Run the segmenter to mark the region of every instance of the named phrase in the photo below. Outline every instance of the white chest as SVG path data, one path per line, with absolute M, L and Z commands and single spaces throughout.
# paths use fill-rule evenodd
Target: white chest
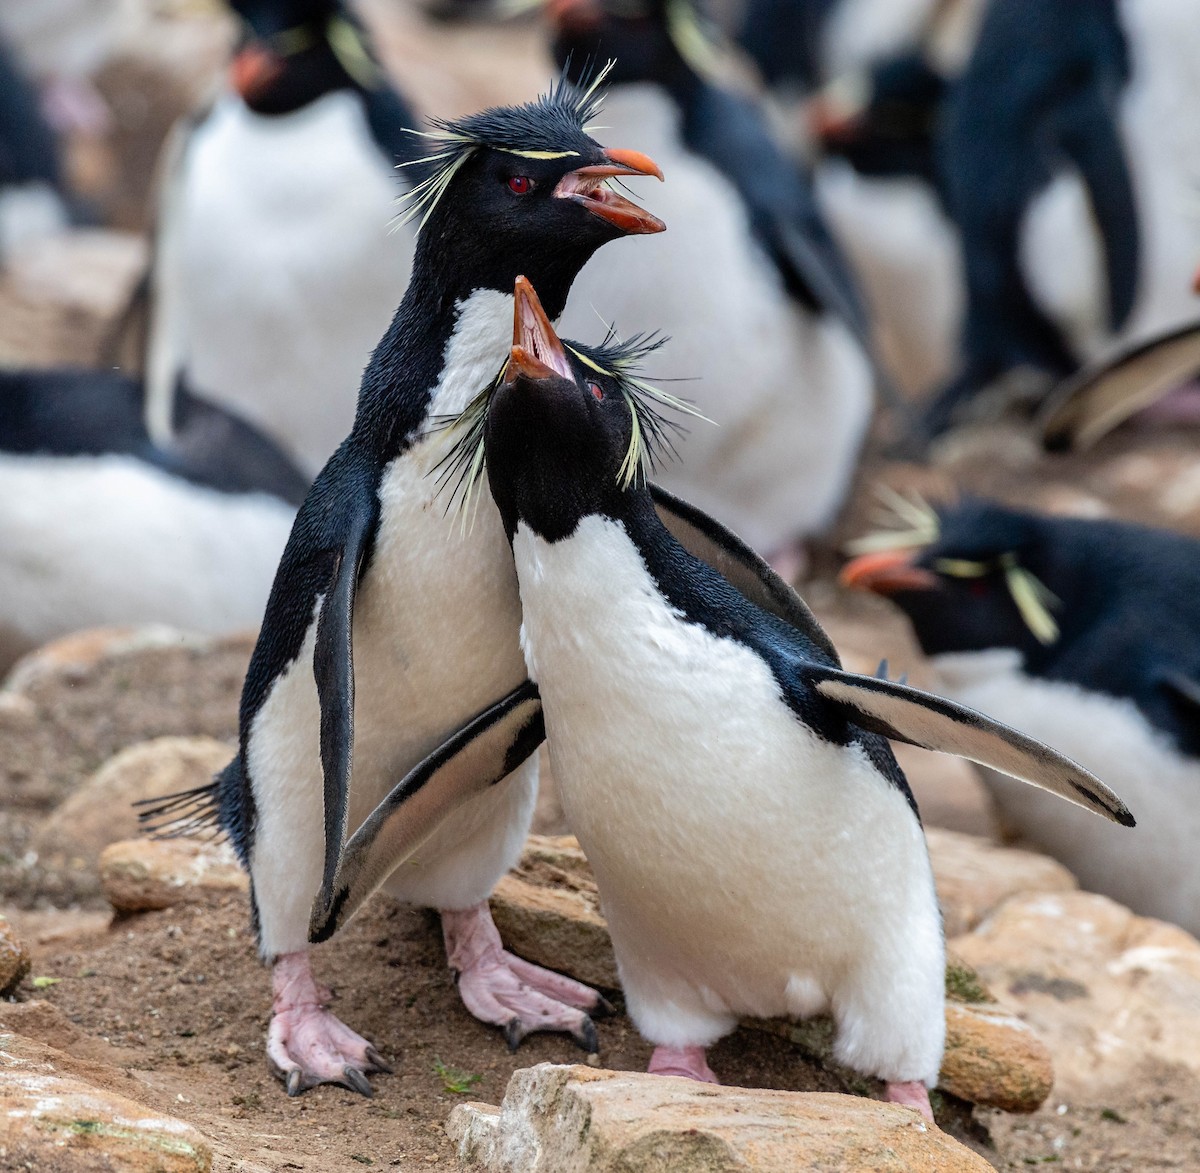
M 834 990 L 834 970 L 869 950 L 881 916 L 908 915 L 915 906 L 926 924 L 937 920 L 923 837 L 902 796 L 871 767 L 862 752 L 828 743 L 793 718 L 767 665 L 750 649 L 683 620 L 663 599 L 624 530 L 614 522 L 591 516 L 567 539 L 550 545 L 521 526 L 513 542 L 523 610 L 523 645 L 527 663 L 542 692 L 550 751 L 568 819 L 595 869 L 619 959 L 660 969 L 686 970 L 723 1005 L 745 1013 L 812 1012 L 813 1005 L 797 1006 L 787 990 Z

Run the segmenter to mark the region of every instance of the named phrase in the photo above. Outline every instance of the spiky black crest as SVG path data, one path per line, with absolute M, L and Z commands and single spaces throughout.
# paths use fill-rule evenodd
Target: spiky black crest
M 401 224 L 420 217 L 422 227 L 457 172 L 476 149 L 484 147 L 539 159 L 580 156 L 596 146 L 588 134 L 588 125 L 599 111 L 603 98 L 602 83 L 614 64 L 610 62 L 578 83 L 569 81 L 565 70 L 546 93 L 521 106 L 493 107 L 457 120 L 431 120 L 432 130 L 410 132 L 430 140 L 437 145 L 429 154 L 400 166 L 413 166 L 425 177 L 406 194 Z

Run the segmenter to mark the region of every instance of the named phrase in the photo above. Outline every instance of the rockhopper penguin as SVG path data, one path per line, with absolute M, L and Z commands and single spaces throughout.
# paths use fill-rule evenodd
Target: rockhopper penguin
M 415 177 L 397 167 L 423 154 L 416 118 L 373 55 L 369 37 L 339 0 L 232 0 L 246 33 L 230 67 L 229 86 L 205 113 L 176 127 L 168 146 L 159 203 L 152 288 L 152 327 L 146 365 L 150 386 L 150 427 L 160 443 L 170 435 L 169 405 L 182 371 L 200 392 L 237 411 L 282 444 L 311 479 L 347 433 L 354 416 L 356 388 L 371 352 L 406 288 L 416 234 L 403 224 L 389 230 L 396 200 Z
M 1165 919 L 1200 933 L 1200 695 L 1200 543 L 1191 538 L 1124 522 L 1034 515 L 982 500 L 968 500 L 935 511 L 912 505 L 912 529 L 871 536 L 875 548 L 844 567 L 843 582 L 890 597 L 906 614 L 949 695 L 1015 724 L 1093 769 L 1101 769 L 1136 808 L 1140 834 L 1131 837 L 986 771 L 985 776 L 1004 823 L 1023 839 L 1063 860 L 1086 888 L 1111 895 L 1141 914 Z
M 557 343 L 547 318 L 540 314 L 512 355 L 486 415 L 486 463 L 491 490 L 513 547 L 522 607 L 522 649 L 542 698 L 548 743 L 568 820 L 595 870 L 630 1015 L 655 1048 L 650 1071 L 713 1081 L 704 1049 L 734 1028 L 740 1016 L 834 1014 L 839 1061 L 887 1082 L 887 1097 L 931 1115 L 926 1089 L 936 1082 L 944 1040 L 944 952 L 940 914 L 916 805 L 883 735 L 988 761 L 1123 824 L 1133 824 L 1123 803 L 1090 774 L 1030 739 L 969 710 L 903 685 L 844 672 L 816 621 L 792 624 L 756 606 L 709 565 L 691 556 L 661 523 L 637 456 L 654 430 L 646 426 L 647 402 Z
M 624 234 L 661 232 L 663 223 L 605 185 L 610 177 L 660 174 L 654 163 L 638 153 L 604 149 L 584 131 L 599 105 L 598 91 L 560 84 L 537 101 L 437 124 L 428 177 L 414 189 L 412 210 L 422 223 L 409 288 L 363 377 L 354 427 L 317 478 L 301 508 L 276 577 L 242 695 L 239 754 L 197 804 L 210 800 L 251 875 L 254 915 L 262 955 L 273 963 L 274 1005 L 268 1040 L 268 1061 L 293 1095 L 320 1082 L 338 1082 L 369 1095 L 368 1071 L 386 1069 L 377 1051 L 326 1010 L 327 993 L 312 976 L 307 945 L 337 924 L 333 884 L 347 831 L 357 827 L 401 778 L 470 717 L 504 697 L 500 781 L 446 818 L 384 886 L 396 898 L 441 909 L 447 954 L 465 1004 L 479 1019 L 504 1027 L 511 1045 L 531 1030 L 567 1030 L 590 1049 L 595 1041 L 587 1012 L 602 1003 L 594 991 L 504 953 L 485 899 L 519 854 L 532 813 L 540 716 L 521 703 L 525 671 L 518 644 L 519 608 L 511 555 L 494 508 L 481 506 L 469 528 L 448 516 L 432 472 L 448 444 L 443 424 L 493 381 L 510 351 L 513 282 L 520 271 L 537 274 L 553 313 L 560 313 L 576 273 L 598 247 Z

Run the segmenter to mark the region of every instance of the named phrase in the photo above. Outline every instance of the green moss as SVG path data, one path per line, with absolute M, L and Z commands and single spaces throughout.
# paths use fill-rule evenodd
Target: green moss
M 948 998 L 959 1002 L 971 1004 L 990 1003 L 995 1001 L 973 969 L 961 963 L 951 961 L 947 963 L 945 974 L 945 993 Z

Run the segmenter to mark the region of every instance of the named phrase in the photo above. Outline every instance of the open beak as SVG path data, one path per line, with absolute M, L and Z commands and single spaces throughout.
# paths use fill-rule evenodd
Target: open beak
M 839 584 L 854 589 L 867 590 L 886 596 L 905 591 L 933 590 L 938 586 L 938 575 L 912 564 L 918 552 L 907 550 L 893 550 L 862 555 L 852 560 L 843 567 L 839 575 Z
M 574 376 L 564 349 L 540 303 L 532 284 L 522 275 L 516 279 L 514 291 L 514 325 L 511 355 L 505 370 L 504 381 L 510 383 L 521 377 L 535 381 L 556 378 L 564 378 L 573 382 Z
M 604 181 L 619 176 L 650 175 L 662 180 L 663 176 L 657 165 L 644 154 L 629 150 L 609 149 L 604 152 L 608 163 L 581 167 L 565 175 L 554 191 L 555 197 L 571 199 L 585 207 L 590 213 L 610 223 L 625 235 L 658 233 L 667 227 L 661 220 L 606 186 Z

